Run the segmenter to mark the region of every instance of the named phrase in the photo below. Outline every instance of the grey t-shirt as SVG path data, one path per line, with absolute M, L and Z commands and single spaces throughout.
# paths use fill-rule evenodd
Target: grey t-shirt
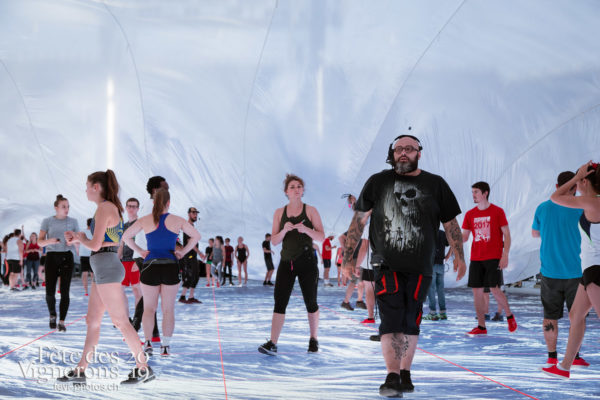
M 64 234 L 67 231 L 79 232 L 78 222 L 75 218 L 67 217 L 64 219 L 59 219 L 53 216 L 43 219 L 40 230 L 47 232 L 46 239 L 53 238 L 58 238 L 61 243 L 51 244 L 46 246 L 46 252 L 57 252 L 72 251 L 75 255 L 75 245 L 68 246 L 65 241 Z

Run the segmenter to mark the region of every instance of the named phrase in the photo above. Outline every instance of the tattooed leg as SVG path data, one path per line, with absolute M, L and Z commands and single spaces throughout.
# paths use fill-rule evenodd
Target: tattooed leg
M 401 370 L 410 370 L 417 347 L 418 337 L 417 335 L 404 335 L 404 349 L 402 358 L 401 363 Z
M 543 328 L 544 338 L 547 346 L 548 352 L 552 352 L 556 351 L 557 346 L 558 330 L 558 325 L 557 320 L 545 319 L 543 321 Z
M 388 373 L 400 373 L 400 366 L 404 350 L 404 335 L 401 333 L 389 333 L 381 336 L 381 343 L 382 351 Z

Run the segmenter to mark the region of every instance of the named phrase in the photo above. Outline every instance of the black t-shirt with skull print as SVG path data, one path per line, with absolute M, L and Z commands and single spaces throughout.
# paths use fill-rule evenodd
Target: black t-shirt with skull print
M 448 222 L 461 213 L 457 200 L 445 180 L 441 177 L 422 170 L 418 176 L 399 175 L 393 170 L 385 170 L 370 177 L 363 188 L 355 206 L 355 210 L 364 212 L 372 210 L 369 234 L 373 260 L 382 259 L 384 265 L 392 270 L 431 276 L 436 246 L 436 239 L 440 223 Z

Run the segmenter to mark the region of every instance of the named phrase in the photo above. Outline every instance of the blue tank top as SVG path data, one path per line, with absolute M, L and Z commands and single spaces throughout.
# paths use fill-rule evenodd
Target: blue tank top
M 113 227 L 107 228 L 104 235 L 103 242 L 114 243 L 116 247 L 119 243 L 121 239 L 124 229 L 124 224 L 122 219 L 120 219 L 119 223 Z M 95 214 L 91 222 L 90 226 L 90 230 L 93 236 L 95 228 Z
M 176 241 L 179 235 L 167 229 L 164 222 L 166 217 L 170 214 L 166 213 L 161 215 L 158 224 L 157 229 L 145 235 L 147 240 L 147 248 L 150 253 L 146 256 L 145 261 L 153 259 L 169 259 L 176 260 L 174 253 Z

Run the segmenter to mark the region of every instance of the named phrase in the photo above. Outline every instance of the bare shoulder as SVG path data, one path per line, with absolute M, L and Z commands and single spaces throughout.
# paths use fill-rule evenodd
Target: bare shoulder
M 312 216 L 319 215 L 318 210 L 313 206 L 307 204 L 306 207 L 306 209 L 308 216 Z

